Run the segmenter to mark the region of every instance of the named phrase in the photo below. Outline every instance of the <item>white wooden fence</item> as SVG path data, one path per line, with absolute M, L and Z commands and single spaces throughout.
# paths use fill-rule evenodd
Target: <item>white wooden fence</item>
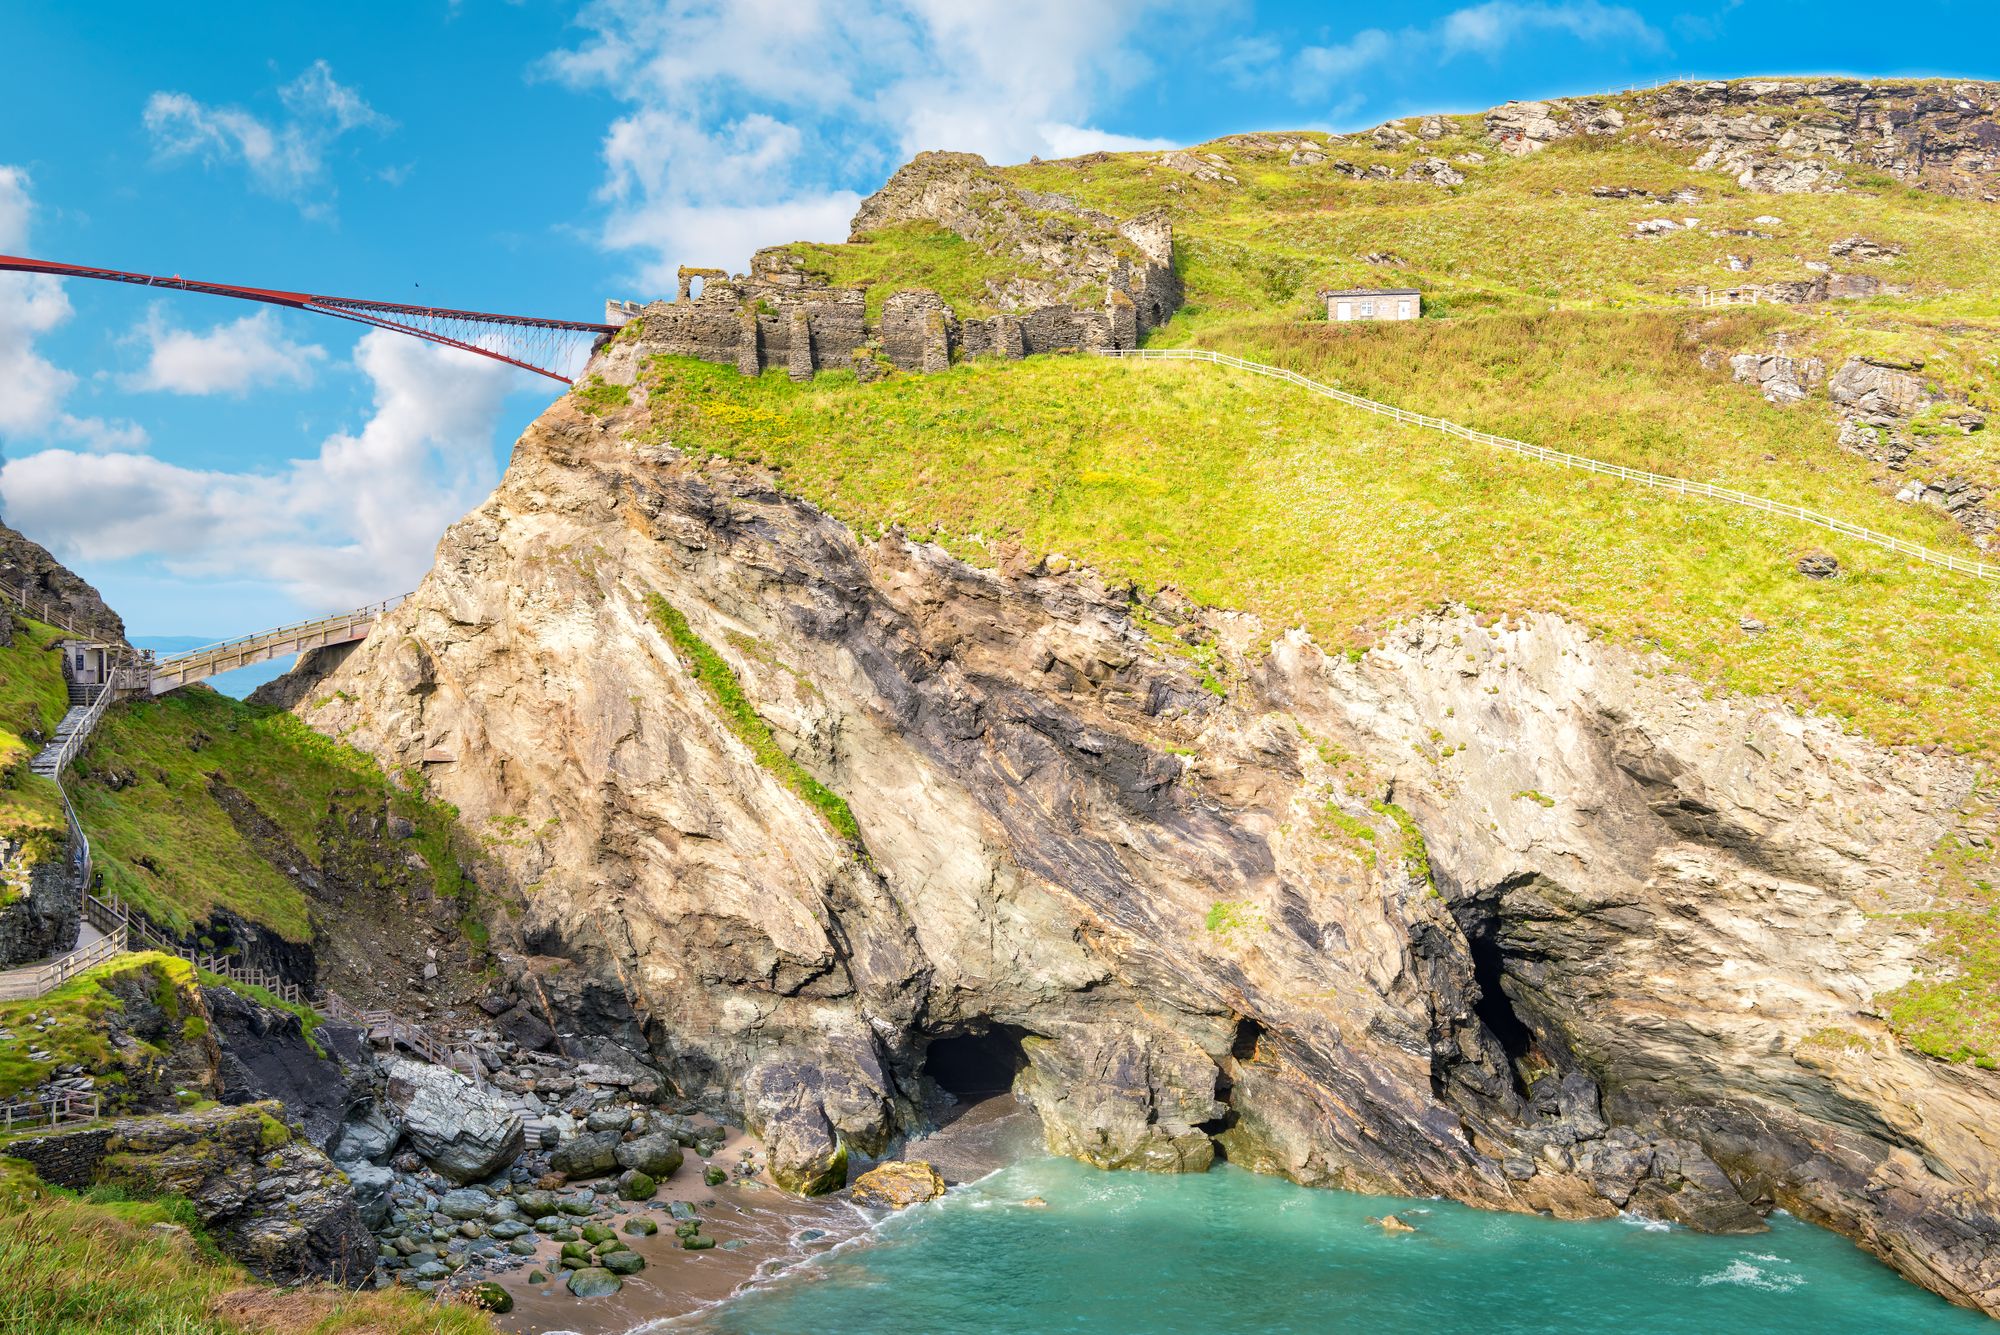
M 0 1134 L 28 1127 L 43 1126 L 53 1127 L 71 1123 L 96 1120 L 102 1114 L 102 1096 L 96 1092 L 84 1093 L 62 1091 L 51 1095 L 0 1104 Z
M 1132 359 L 1200 361 L 1232 367 L 1285 382 L 1307 391 L 1406 424 L 1498 448 L 1561 467 L 1597 473 L 1688 496 L 1696 496 L 1774 514 L 1828 530 L 1981 580 L 2000 581 L 2000 565 L 1939 551 L 1826 514 L 1733 489 L 1623 466 L 1484 432 L 1358 396 L 1312 380 L 1294 371 L 1203 349 L 1097 349 L 1097 355 Z

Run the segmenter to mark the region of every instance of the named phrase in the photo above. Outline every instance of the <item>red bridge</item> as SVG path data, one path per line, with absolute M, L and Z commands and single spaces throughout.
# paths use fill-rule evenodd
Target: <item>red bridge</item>
M 617 331 L 614 325 L 448 309 L 206 282 L 0 255 L 0 270 L 70 278 L 82 278 L 209 294 L 307 311 L 398 332 L 516 366 L 568 384 L 599 339 Z

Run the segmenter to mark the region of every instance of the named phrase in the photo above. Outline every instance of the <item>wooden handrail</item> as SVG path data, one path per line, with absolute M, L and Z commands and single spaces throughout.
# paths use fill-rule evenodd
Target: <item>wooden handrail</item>
M 87 1094 L 66 1090 L 41 1098 L 12 1101 L 0 1105 L 0 1130 L 11 1131 L 18 1126 L 48 1125 L 55 1126 L 71 1122 L 92 1122 L 102 1116 L 102 1094 L 95 1092 Z
M 80 637 L 93 638 L 91 632 L 74 624 L 66 617 L 57 612 L 55 603 L 43 602 L 39 606 L 29 597 L 25 586 L 17 590 L 10 586 L 0 585 L 0 596 L 20 607 L 24 614 L 44 624 L 51 625 Z

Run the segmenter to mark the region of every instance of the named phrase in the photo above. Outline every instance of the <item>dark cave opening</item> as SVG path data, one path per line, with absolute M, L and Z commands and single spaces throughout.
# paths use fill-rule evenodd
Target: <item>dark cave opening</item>
M 1199 1129 L 1213 1138 L 1232 1128 L 1238 1120 L 1238 1112 L 1234 1105 L 1235 1077 L 1241 1066 L 1256 1061 L 1258 1054 L 1258 1045 L 1266 1033 L 1261 1023 L 1251 1017 L 1239 1017 L 1233 1036 L 1228 1059 L 1218 1066 L 1214 1098 L 1225 1107 L 1222 1115 L 1200 1125 Z M 1214 1146 L 1217 1159 L 1227 1159 L 1226 1147 L 1218 1140 Z
M 1029 1032 L 1012 1025 L 994 1025 L 982 1032 L 958 1034 L 932 1040 L 925 1051 L 922 1070 L 939 1088 L 966 1103 L 1010 1091 L 1016 1078 L 1028 1065 L 1023 1042 Z
M 1497 916 L 1466 925 L 1466 935 L 1477 987 L 1474 1010 L 1481 1021 L 1500 1043 L 1511 1063 L 1517 1063 L 1530 1052 L 1536 1041 L 1535 1033 L 1521 1018 L 1503 989 L 1505 958 L 1499 939 Z

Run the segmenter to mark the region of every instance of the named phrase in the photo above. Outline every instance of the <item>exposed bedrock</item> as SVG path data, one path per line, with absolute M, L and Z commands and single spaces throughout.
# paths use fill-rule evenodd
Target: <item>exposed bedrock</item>
M 771 1140 L 773 1164 L 801 1188 L 837 1180 L 845 1146 L 877 1153 L 919 1122 L 933 1081 L 961 1092 L 997 1079 L 1037 1105 L 1054 1148 L 1108 1168 L 1201 1169 L 1216 1155 L 1302 1182 L 1584 1217 L 1626 1209 L 1717 1229 L 1753 1228 L 1774 1203 L 1849 1233 L 1940 1293 L 2000 1311 L 1994 1075 L 1912 1056 L 1875 1017 L 1873 999 L 1913 977 L 1926 943 L 1902 912 L 1927 903 L 1926 860 L 1972 789 L 1958 761 L 1878 748 L 1771 702 L 1719 697 L 1553 616 L 1490 625 L 1450 610 L 1411 620 L 1359 659 L 1163 596 L 1143 603 L 1060 561 L 979 569 L 896 534 L 867 542 L 757 474 L 624 439 L 625 418 L 587 419 L 562 402 L 527 432 L 493 500 L 449 530 L 431 576 L 300 708 L 315 725 L 428 775 L 519 894 L 518 916 L 495 915 L 560 1026 L 642 1043 L 688 1096 L 747 1119 Z M 851 808 L 855 843 L 835 802 L 742 737 L 700 679 L 721 663 L 803 770 Z M 1212 643 L 1226 698 L 1203 686 Z

